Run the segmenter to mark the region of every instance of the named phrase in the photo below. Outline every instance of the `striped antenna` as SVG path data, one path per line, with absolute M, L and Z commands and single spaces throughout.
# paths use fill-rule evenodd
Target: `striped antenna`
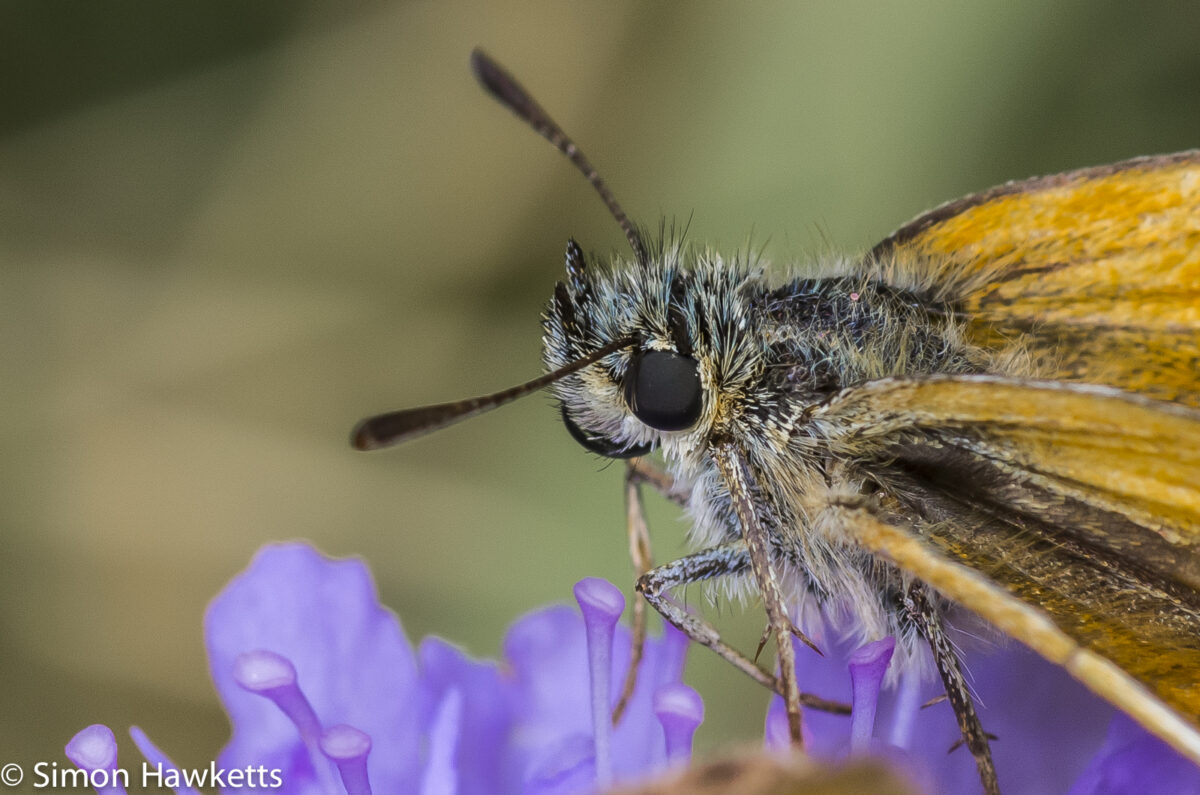
M 351 446 L 360 451 L 374 450 L 399 444 L 493 409 L 536 391 L 595 362 L 608 355 L 637 343 L 637 337 L 626 337 L 613 342 L 556 370 L 524 383 L 489 395 L 457 401 L 391 412 L 364 419 L 357 424 L 351 434 Z
M 575 165 L 593 187 L 623 231 L 638 262 L 645 265 L 648 261 L 645 246 L 637 230 L 616 200 L 607 185 L 582 152 L 563 130 L 510 74 L 480 49 L 476 47 L 471 54 L 471 68 L 485 90 L 550 142 Z

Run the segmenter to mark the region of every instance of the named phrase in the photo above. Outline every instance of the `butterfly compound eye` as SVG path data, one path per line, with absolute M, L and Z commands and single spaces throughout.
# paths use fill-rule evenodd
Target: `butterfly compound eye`
M 702 389 L 696 360 L 668 351 L 646 351 L 634 355 L 625 377 L 624 391 L 626 403 L 637 418 L 650 427 L 663 431 L 677 431 L 692 427 L 700 417 L 702 406 Z

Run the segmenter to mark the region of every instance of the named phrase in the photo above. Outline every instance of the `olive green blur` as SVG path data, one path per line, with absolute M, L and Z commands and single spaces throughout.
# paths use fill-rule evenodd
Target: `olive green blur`
M 185 767 L 208 765 L 229 732 L 207 674 L 200 621 L 207 601 L 267 542 L 304 537 L 332 555 L 362 555 L 412 640 L 435 632 L 484 657 L 497 655 L 506 625 L 523 612 L 570 596 L 573 582 L 593 574 L 629 587 L 620 470 L 582 452 L 543 395 L 392 450 L 357 454 L 347 444 L 350 427 L 365 414 L 496 391 L 540 373 L 539 312 L 561 274 L 567 237 L 601 257 L 626 243 L 584 180 L 559 155 L 478 89 L 467 68 L 470 49 L 479 44 L 513 72 L 581 145 L 635 221 L 690 223 L 688 238 L 730 250 L 752 248 L 779 265 L 832 251 L 859 252 L 928 206 L 1007 180 L 1200 146 L 1200 10 L 1113 2 L 904 3 L 581 3 L 91 2 L 27 0 L 0 5 L 0 450 L 0 762 L 58 761 L 71 734 L 95 721 L 117 729 L 125 762 L 138 758 L 123 729 L 136 722 Z M 688 675 L 709 706 L 698 741 L 704 749 L 760 736 L 767 694 L 702 649 L 694 651 Z M 657 560 L 683 554 L 685 526 L 671 507 L 648 496 Z M 754 648 L 762 612 L 721 608 L 719 623 L 741 648 Z

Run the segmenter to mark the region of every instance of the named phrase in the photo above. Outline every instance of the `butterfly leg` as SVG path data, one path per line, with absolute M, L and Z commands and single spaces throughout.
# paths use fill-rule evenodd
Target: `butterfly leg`
M 755 662 L 724 642 L 716 629 L 707 622 L 692 614 L 672 600 L 669 593 L 675 587 L 742 572 L 749 566 L 749 555 L 744 541 L 738 540 L 690 555 L 652 569 L 638 579 L 637 589 L 658 613 L 694 641 L 712 650 L 762 685 L 773 691 L 778 691 L 778 683 L 775 677 L 758 667 Z
M 720 438 L 711 448 L 712 455 L 726 487 L 740 526 L 741 534 L 746 546 L 748 559 L 763 602 L 769 625 L 775 637 L 783 696 L 787 713 L 789 732 L 793 745 L 800 748 L 803 744 L 802 720 L 800 692 L 795 666 L 795 652 L 790 639 L 793 626 L 787 611 L 786 602 L 772 558 L 770 533 L 762 515 L 762 506 L 755 496 L 756 492 L 761 492 L 745 453 L 741 447 L 728 438 Z
M 784 696 L 781 680 L 758 667 L 754 661 L 723 641 L 718 632 L 711 624 L 693 615 L 673 601 L 668 593 L 675 587 L 699 582 L 716 577 L 744 572 L 750 565 L 749 552 L 743 540 L 738 540 L 690 555 L 652 569 L 638 580 L 637 589 L 660 615 L 694 641 L 712 650 L 739 670 L 772 691 Z M 835 714 L 849 714 L 849 705 L 805 693 L 799 693 L 799 704 Z
M 904 603 L 908 614 L 930 645 L 936 666 L 944 684 L 946 695 L 954 710 L 963 740 L 974 757 L 985 793 L 989 795 L 999 795 L 1000 791 L 987 735 L 983 729 L 962 671 L 957 654 L 946 632 L 939 612 L 931 603 L 923 585 L 915 584 L 905 595 Z
M 652 461 L 646 458 L 634 458 L 627 461 L 626 476 L 627 484 L 631 482 L 635 485 L 646 484 L 650 486 L 661 495 L 675 504 L 684 507 L 691 495 L 689 489 L 678 484 L 671 474 Z
M 627 533 L 630 555 L 637 577 L 640 578 L 652 569 L 653 565 L 649 535 L 641 495 L 640 484 L 647 483 L 661 494 L 679 505 L 685 504 L 688 494 L 677 485 L 671 475 L 652 462 L 642 458 L 635 458 L 627 461 L 624 483 Z M 647 628 L 646 600 L 633 599 L 632 614 L 632 635 L 631 656 L 619 698 L 613 710 L 612 719 L 614 726 L 618 723 L 632 696 L 636 684 L 638 668 L 643 657 Z

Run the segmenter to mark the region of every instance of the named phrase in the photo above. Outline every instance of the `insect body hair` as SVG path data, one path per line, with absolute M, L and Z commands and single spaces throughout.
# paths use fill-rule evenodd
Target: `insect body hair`
M 577 247 L 568 249 L 568 279 L 559 284 L 543 318 L 546 366 L 556 369 L 618 338 L 637 337 L 640 350 L 667 351 L 696 359 L 704 400 L 698 422 L 683 431 L 659 431 L 638 420 L 627 404 L 624 384 L 635 350 L 621 350 L 555 385 L 555 393 L 570 421 L 615 449 L 657 447 L 677 483 L 690 495 L 685 508 L 693 523 L 688 542 L 698 550 L 738 539 L 740 525 L 709 451 L 713 438 L 732 438 L 746 455 L 762 492 L 756 495 L 788 593 L 794 596 L 803 630 L 819 634 L 822 621 L 863 642 L 890 634 L 900 641 L 898 667 L 925 656 L 919 639 L 897 606 L 908 580 L 846 539 L 822 508 L 841 498 L 870 498 L 876 485 L 856 479 L 853 444 L 842 438 L 835 444 L 806 420 L 810 411 L 840 391 L 871 380 L 899 375 L 985 372 L 996 366 L 992 357 L 968 343 L 954 312 L 885 282 L 880 271 L 839 259 L 819 263 L 804 275 L 772 281 L 764 264 L 675 244 L 660 244 L 646 263 L 617 260 L 605 268 L 586 263 Z M 709 593 L 742 600 L 756 593 L 749 573 L 720 578 Z

